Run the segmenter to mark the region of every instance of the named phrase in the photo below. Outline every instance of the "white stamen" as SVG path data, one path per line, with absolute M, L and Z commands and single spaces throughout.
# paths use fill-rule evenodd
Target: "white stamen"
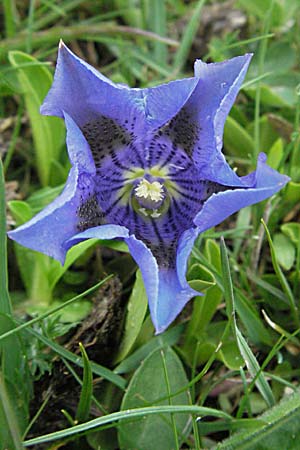
M 161 216 L 161 213 L 160 213 L 156 211 L 154 209 L 152 214 L 151 212 L 151 217 L 153 218 L 157 218 Z
M 148 199 L 150 198 L 151 201 L 158 202 L 164 199 L 163 191 L 163 185 L 157 181 L 151 183 L 146 180 L 147 179 L 142 179 L 138 185 L 135 189 L 135 193 L 137 197 Z
M 148 217 L 148 214 L 145 208 L 139 208 L 139 211 L 147 217 Z

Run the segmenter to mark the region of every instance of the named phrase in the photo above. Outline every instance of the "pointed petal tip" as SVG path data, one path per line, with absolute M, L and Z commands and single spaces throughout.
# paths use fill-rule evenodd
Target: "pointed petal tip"
M 62 39 L 60 39 L 58 47 L 58 55 L 74 57 L 74 58 L 78 58 L 77 57 L 65 43 Z
M 225 66 L 226 64 L 240 61 L 241 63 L 243 59 L 244 61 L 240 70 L 247 68 L 254 54 L 252 53 L 245 53 L 244 55 L 240 55 L 220 62 L 215 62 L 207 63 L 203 61 L 200 59 L 196 59 L 194 65 L 194 69 L 195 77 L 199 77 L 200 76 L 200 72 L 202 68 L 213 66 Z
M 163 269 L 159 268 L 159 281 L 157 298 L 153 299 L 149 298 L 149 305 L 152 319 L 157 335 L 167 329 L 170 325 L 182 311 L 189 301 L 198 294 L 198 293 L 189 286 L 186 280 L 183 285 L 181 284 L 176 270 L 172 269 Z
M 257 163 L 257 176 L 261 179 L 260 184 L 264 184 L 265 181 L 266 186 L 274 184 L 274 189 L 276 185 L 279 187 L 276 192 L 286 185 L 292 179 L 286 175 L 279 172 L 271 167 L 267 163 L 267 156 L 264 152 L 260 152 L 258 156 Z M 272 183 L 267 184 L 266 182 L 267 178 L 268 174 Z
M 48 256 L 56 260 L 63 266 L 65 262 L 66 256 L 66 252 L 61 248 L 54 247 L 50 245 L 47 251 L 41 248 L 40 243 L 38 238 L 37 240 L 34 232 L 30 233 L 30 224 L 28 227 L 26 222 L 25 224 L 11 231 L 7 232 L 7 236 L 12 240 L 18 244 L 32 251 L 43 253 Z
M 69 50 L 67 46 L 64 42 L 62 38 L 59 40 L 59 47 L 58 45 L 59 50 L 63 50 L 64 49 Z
M 267 155 L 263 152 L 260 152 L 258 156 L 258 161 L 264 163 L 266 163 L 267 159 Z
M 166 330 L 168 326 L 155 326 L 154 324 L 155 329 L 155 333 L 154 335 L 156 336 L 162 333 Z

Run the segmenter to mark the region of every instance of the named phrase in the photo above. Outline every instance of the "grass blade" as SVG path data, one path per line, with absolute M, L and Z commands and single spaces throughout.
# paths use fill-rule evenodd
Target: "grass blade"
M 10 299 L 8 291 L 7 270 L 7 248 L 6 225 L 6 215 L 5 192 L 5 186 L 4 181 L 3 168 L 1 158 L 0 160 L 0 313 L 5 314 L 12 314 L 12 309 Z
M 221 239 L 221 255 L 224 289 L 224 293 L 228 317 L 231 320 L 232 330 L 237 342 L 241 354 L 251 375 L 255 380 L 256 386 L 269 407 L 273 406 L 276 403 L 271 389 L 263 374 L 259 365 L 251 349 L 248 345 L 237 326 L 235 318 L 235 300 L 233 290 L 233 286 L 230 271 L 229 260 L 224 239 Z
M 236 328 L 237 329 L 236 325 L 235 316 L 235 301 L 234 297 L 232 280 L 231 276 L 229 263 L 227 251 L 224 238 L 221 238 L 220 242 L 221 258 L 222 273 L 223 277 L 224 295 L 226 303 L 227 314 L 228 318 L 231 322 L 231 326 L 233 334 L 237 340 Z
M 238 328 L 236 328 L 237 341 L 241 354 L 245 361 L 248 369 L 252 377 L 256 379 L 255 383 L 257 388 L 260 392 L 269 407 L 273 406 L 275 404 L 275 400 L 271 389 L 263 374 L 259 365 L 252 351 L 244 338 Z
M 1 448 L 10 448 L 16 450 L 22 450 L 23 448 L 17 419 L 15 413 L 15 408 L 13 408 L 12 403 L 6 390 L 5 384 L 0 373 L 0 440 Z
M 174 69 L 178 72 L 181 70 L 185 63 L 199 26 L 199 21 L 201 13 L 202 8 L 204 5 L 206 0 L 200 0 L 197 4 L 190 20 L 181 39 L 181 43 L 176 53 L 174 60 Z
M 147 309 L 148 303 L 144 285 L 140 270 L 136 271 L 136 280 L 132 290 L 132 292 L 127 305 L 126 311 L 126 315 L 122 340 L 118 349 L 118 353 L 114 359 L 114 364 L 118 363 L 125 359 L 128 354 L 132 348 L 136 340 L 139 333 L 140 333 Z
M 92 400 L 93 390 L 93 377 L 91 365 L 87 354 L 83 345 L 80 342 L 79 345 L 81 351 L 83 363 L 83 381 L 82 386 L 79 403 L 77 409 L 76 418 L 79 422 L 83 422 L 87 420 L 89 416 L 90 408 Z
M 167 387 L 168 401 L 169 405 L 172 405 L 171 388 L 169 377 L 167 364 L 166 359 L 166 357 L 163 349 L 160 351 L 163 365 L 163 370 L 165 379 L 166 387 Z M 176 422 L 173 414 L 172 413 L 171 418 L 173 431 L 175 446 L 176 446 L 176 450 L 179 450 L 179 443 Z
M 260 126 L 261 88 L 261 83 L 258 84 L 256 88 L 255 100 L 254 123 L 254 142 L 253 163 L 257 163 L 256 162 L 260 149 L 260 133 L 261 135 Z M 268 39 L 263 39 L 260 44 L 258 58 L 259 58 L 258 77 L 264 73 L 264 67 L 266 55 L 267 51 Z M 263 25 L 264 29 L 263 31 L 263 35 L 268 35 L 270 30 L 272 13 L 274 4 L 274 0 L 271 0 L 269 9 L 265 17 Z
M 60 345 L 47 338 L 31 328 L 27 328 L 27 332 L 31 334 L 41 341 L 47 346 L 51 348 L 57 354 L 75 364 L 80 367 L 83 367 L 83 363 L 80 357 L 67 350 Z M 113 384 L 124 390 L 126 385 L 126 381 L 120 376 L 105 367 L 95 363 L 91 361 L 92 372 L 97 375 L 109 381 Z
M 289 301 L 290 308 L 294 318 L 294 321 L 298 329 L 300 326 L 299 313 L 297 305 L 291 289 L 288 282 L 283 273 L 278 263 L 276 253 L 270 233 L 266 224 L 262 218 L 262 223 L 265 229 L 270 249 L 273 267 L 277 276 L 279 282 L 286 296 Z
M 150 19 L 151 23 L 151 27 L 152 31 L 161 36 L 166 36 L 166 9 L 165 0 L 152 0 L 151 3 Z M 157 41 L 153 42 L 154 56 L 155 59 L 159 64 L 164 65 L 166 64 L 167 54 L 167 49 L 165 44 Z
M 91 25 L 87 29 L 86 25 L 73 25 L 69 27 L 58 26 L 50 28 L 47 30 L 33 33 L 31 43 L 33 49 L 39 48 L 43 45 L 57 45 L 60 38 L 64 40 L 67 43 L 75 39 L 88 40 L 94 40 L 98 37 L 109 36 L 113 36 L 116 44 L 118 36 L 124 39 L 129 38 L 136 38 L 138 37 L 150 42 L 158 41 L 172 47 L 178 47 L 178 42 L 169 38 L 160 36 L 155 33 L 137 28 L 130 27 L 122 25 L 116 25 L 108 23 L 102 23 L 100 24 Z M 7 51 L 18 48 L 20 51 L 26 49 L 26 33 L 19 33 L 17 37 L 9 39 L 2 40 L 0 51 L 0 59 Z
M 196 414 L 200 416 L 211 416 L 226 419 L 230 419 L 229 415 L 221 411 L 212 408 L 197 406 L 192 406 L 188 405 L 184 406 L 180 405 L 173 406 L 167 405 L 163 405 L 159 406 L 155 406 L 121 411 L 97 418 L 82 424 L 66 429 L 28 440 L 23 443 L 26 447 L 42 443 L 61 439 L 91 430 L 110 423 L 117 421 L 134 419 L 149 415 L 156 414 L 170 413 L 177 414 Z
M 80 294 L 74 297 L 60 305 L 50 310 L 31 320 L 21 324 L 17 327 L 0 335 L 0 341 L 5 339 L 20 331 L 29 327 L 36 323 L 57 312 L 76 301 L 83 297 L 87 296 L 105 283 L 109 279 L 113 276 L 109 274 L 109 276 L 99 282 L 99 283 Z
M 9 404 L 14 405 L 13 417 L 14 415 L 18 423 L 18 427 L 22 430 L 26 427 L 28 416 L 28 407 L 31 390 L 31 383 L 28 377 L 28 368 L 26 359 L 21 340 L 19 335 L 10 337 L 6 342 L 2 342 L 0 346 L 1 368 L 3 378 L 1 392 L 3 402 L 6 401 L 2 405 L 4 416 L 6 415 L 5 404 L 9 409 Z M 7 267 L 7 253 L 5 191 L 4 179 L 2 163 L 0 159 L 0 334 L 13 331 L 15 325 L 12 319 L 12 308 L 8 290 Z M 0 428 L 2 432 L 2 440 L 9 438 L 7 434 L 11 429 L 3 424 L 3 417 L 0 417 Z M 18 401 L 16 404 L 16 397 Z
M 16 31 L 16 12 L 15 1 L 13 0 L 3 0 L 4 19 L 5 27 L 5 33 L 7 38 L 13 37 L 15 35 Z
M 299 426 L 300 414 L 300 393 L 298 391 L 293 394 L 285 398 L 278 404 L 258 418 L 258 425 L 255 429 L 250 428 L 236 434 L 217 446 L 218 450 L 246 450 L 267 449 L 297 449 L 300 437 L 300 430 Z

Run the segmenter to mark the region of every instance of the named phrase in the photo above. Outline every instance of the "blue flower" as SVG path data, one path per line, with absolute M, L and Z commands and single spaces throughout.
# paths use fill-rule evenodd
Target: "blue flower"
M 67 131 L 67 146 L 72 167 L 63 192 L 46 208 L 26 224 L 9 233 L 10 237 L 25 246 L 44 253 L 64 263 L 67 250 L 80 241 L 91 238 L 124 240 L 141 270 L 145 285 L 152 319 L 157 333 L 164 331 L 180 312 L 190 298 L 197 294 L 188 284 L 186 278 L 187 261 L 196 237 L 202 232 L 218 224 L 239 209 L 266 199 L 281 189 L 288 181 L 288 177 L 280 174 L 265 164 L 265 155 L 259 155 L 256 171 L 241 178 L 230 168 L 221 152 L 224 123 L 244 78 L 252 55 L 247 54 L 221 63 L 207 64 L 199 60 L 195 64 L 195 76 L 175 81 L 152 88 L 134 89 L 115 84 L 73 54 L 65 45 L 61 42 L 54 81 L 41 109 L 42 114 L 59 116 L 65 120 Z

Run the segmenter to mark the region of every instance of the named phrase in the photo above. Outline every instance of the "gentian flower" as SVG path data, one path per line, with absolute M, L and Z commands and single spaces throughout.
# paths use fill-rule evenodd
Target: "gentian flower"
M 216 225 L 241 208 L 263 200 L 277 192 L 287 183 L 288 179 L 266 165 L 264 154 L 259 155 L 256 171 L 240 178 L 230 167 L 221 152 L 224 123 L 244 78 L 251 58 L 249 54 L 218 63 L 207 64 L 197 59 L 195 65 L 195 76 L 144 89 L 131 89 L 123 85 L 116 85 L 72 53 L 62 42 L 59 49 L 57 66 L 53 84 L 41 108 L 41 114 L 59 116 L 65 120 L 67 131 L 67 146 L 72 167 L 63 192 L 48 206 L 27 223 L 9 233 L 10 237 L 25 246 L 44 253 L 64 263 L 67 249 L 83 240 L 91 238 L 124 240 L 141 271 L 147 293 L 152 320 L 157 333 L 164 331 L 192 297 L 199 294 L 190 287 L 186 279 L 187 262 L 195 239 L 202 232 Z

